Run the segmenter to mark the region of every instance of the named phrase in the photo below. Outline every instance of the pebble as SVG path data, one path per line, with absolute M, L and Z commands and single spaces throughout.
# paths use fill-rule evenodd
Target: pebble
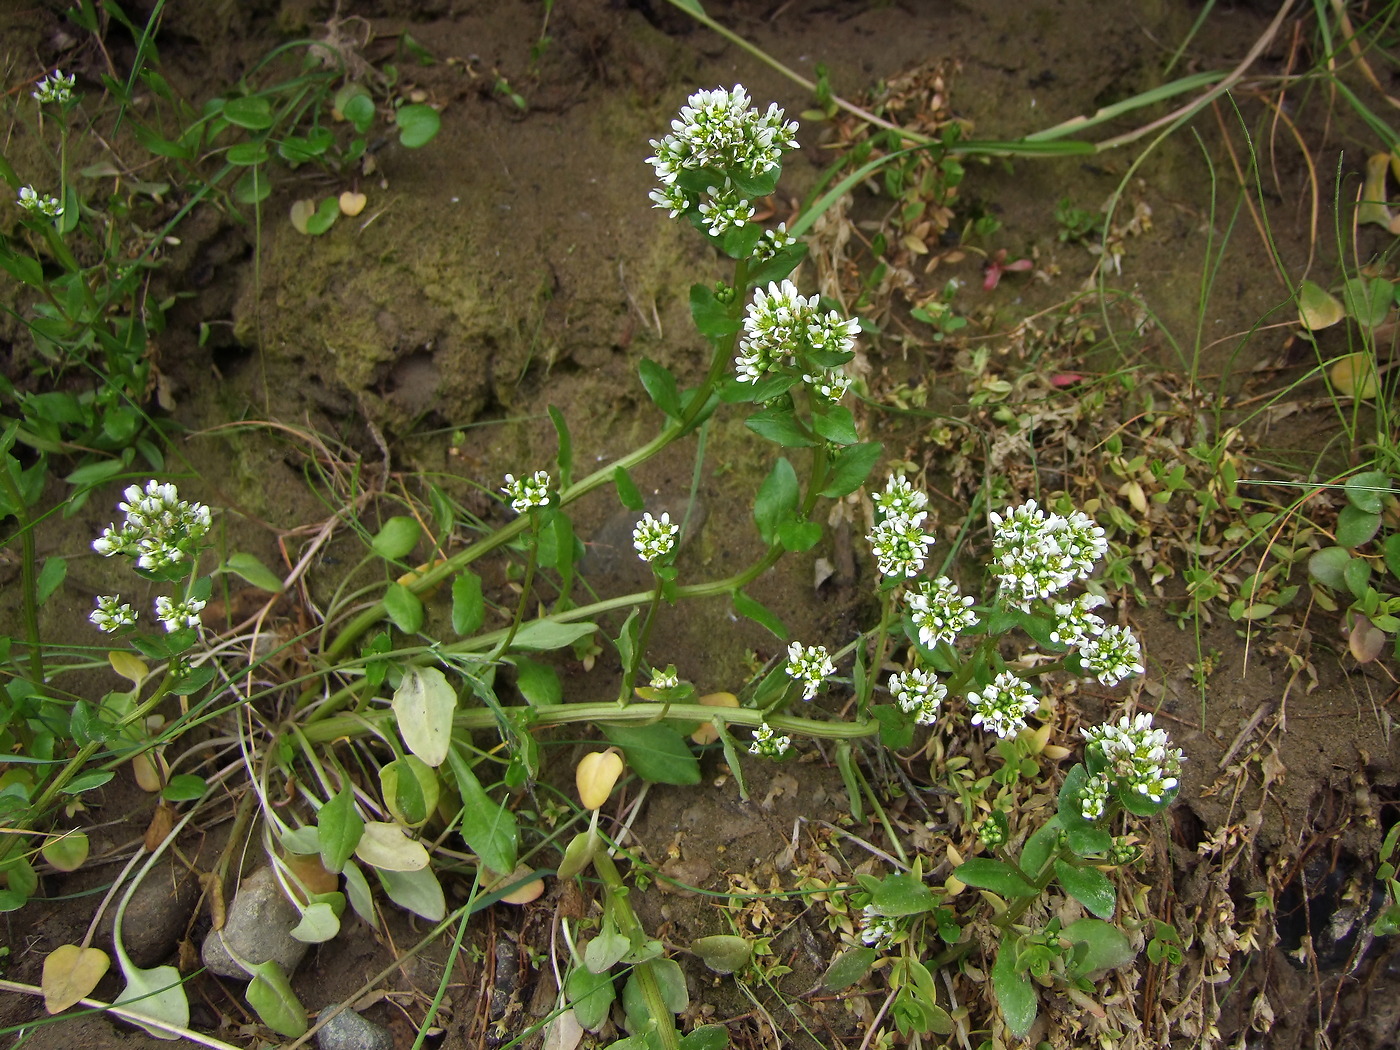
M 309 945 L 292 937 L 290 932 L 300 923 L 300 912 L 284 894 L 275 874 L 269 866 L 257 870 L 240 884 L 222 930 L 210 934 L 204 942 L 201 955 L 204 966 L 217 975 L 245 980 L 250 976 L 233 958 L 229 950 L 253 964 L 275 960 L 289 976 L 302 960 Z
M 394 1050 L 394 1041 L 391 1032 L 384 1027 L 363 1017 L 352 1009 L 345 1009 L 327 1022 L 317 1033 L 317 1039 L 320 1050 Z M 325 1007 L 318 1016 L 318 1022 L 334 1009 L 334 1005 Z

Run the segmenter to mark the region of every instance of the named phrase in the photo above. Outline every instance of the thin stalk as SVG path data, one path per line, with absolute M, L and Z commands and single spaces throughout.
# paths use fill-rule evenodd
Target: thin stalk
M 520 598 L 510 626 L 490 659 L 494 661 L 504 654 L 515 637 L 524 618 L 532 590 L 538 562 L 539 528 L 537 516 L 531 511 L 528 515 L 531 535 L 525 575 L 523 580 Z
M 0 464 L 0 482 L 18 520 L 22 545 L 22 584 L 23 616 L 29 651 L 28 656 L 31 678 L 35 687 L 42 687 L 45 680 L 43 657 L 38 621 L 37 580 L 35 568 L 37 555 L 29 509 L 8 466 Z
M 625 704 L 630 702 L 637 673 L 647 648 L 663 593 L 664 582 L 658 574 L 648 605 L 646 616 L 635 647 L 623 676 L 618 703 Z

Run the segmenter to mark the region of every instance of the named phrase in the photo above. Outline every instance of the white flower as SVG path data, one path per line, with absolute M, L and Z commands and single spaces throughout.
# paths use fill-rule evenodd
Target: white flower
M 144 489 L 136 485 L 128 486 L 118 507 L 126 515 L 123 526 L 110 525 L 93 543 L 93 548 L 106 558 L 119 553 L 136 558 L 140 568 L 155 572 L 162 571 L 191 559 L 211 525 L 211 513 L 205 505 L 180 500 L 176 486 L 151 479 Z
M 886 490 L 873 494 L 872 498 L 877 508 L 887 517 L 911 517 L 926 510 L 928 503 L 928 495 L 916 488 L 901 474 L 888 476 Z
M 156 617 L 163 625 L 168 633 L 179 629 L 197 626 L 200 622 L 199 614 L 206 604 L 205 600 L 190 598 L 175 603 L 168 596 L 160 596 L 155 599 L 155 609 Z
M 892 698 L 902 710 L 915 716 L 916 723 L 922 725 L 934 725 L 942 702 L 947 694 L 947 687 L 938 681 L 935 673 L 919 668 L 915 668 L 907 671 L 892 674 L 887 684 Z
M 942 642 L 954 643 L 960 634 L 979 622 L 979 617 L 973 608 L 974 596 L 962 594 L 956 584 L 947 576 L 941 576 L 931 582 L 922 582 L 918 590 L 909 592 L 906 597 L 912 621 L 919 633 L 920 643 L 930 650 Z
M 804 683 L 803 700 L 812 700 L 825 679 L 835 673 L 835 667 L 825 647 L 820 645 L 805 647 L 800 642 L 792 642 L 788 648 L 788 661 L 786 669 L 787 676 Z
M 1081 795 L 1080 811 L 1083 818 L 1088 821 L 1095 821 L 1101 818 L 1105 811 L 1109 793 L 1112 787 L 1111 779 L 1102 773 L 1089 778 Z
M 755 729 L 754 736 L 749 748 L 751 754 L 775 758 L 779 758 L 786 754 L 791 746 L 791 737 L 786 735 L 780 735 L 765 722 Z
M 743 225 L 754 216 L 754 208 L 752 202 L 744 197 L 727 179 L 722 187 L 711 186 L 707 188 L 706 195 L 700 202 L 698 208 L 702 223 L 712 236 L 721 236 L 729 229 Z
M 928 548 L 934 543 L 934 537 L 922 531 L 921 524 L 925 515 L 921 513 L 908 517 L 889 517 L 877 523 L 867 538 L 876 557 L 880 573 L 886 577 L 909 578 L 914 576 L 923 569 Z
M 878 950 L 887 950 L 893 947 L 895 938 L 901 931 L 899 920 L 880 915 L 874 905 L 866 905 L 863 910 L 859 925 L 859 936 L 864 944 Z
M 654 518 L 648 511 L 637 524 L 633 531 L 633 545 L 642 561 L 652 562 L 668 553 L 674 548 L 679 531 L 679 525 L 671 523 L 668 512 L 663 512 L 659 519 Z
M 130 604 L 121 603 L 119 595 L 96 597 L 97 608 L 89 615 L 90 621 L 100 630 L 106 633 L 112 633 L 121 628 L 134 625 L 138 617 Z
M 753 261 L 757 263 L 767 262 L 776 256 L 778 252 L 796 244 L 796 239 L 787 232 L 786 223 L 782 222 L 775 229 L 767 229 L 756 244 L 752 256 Z
M 1117 724 L 1107 724 L 1081 729 L 1088 745 L 1098 746 L 1107 764 L 1101 775 L 1119 787 L 1127 787 L 1155 803 L 1161 803 L 1167 793 L 1178 786 L 1184 756 L 1181 750 L 1172 748 L 1166 732 L 1152 726 L 1152 713 L 1139 713 L 1134 719 L 1124 715 Z
M 1140 642 L 1129 628 L 1113 624 L 1080 643 L 1078 653 L 1083 667 L 1097 678 L 1105 686 L 1114 686 L 1125 678 L 1144 674 Z
M 803 374 L 803 380 L 811 391 L 826 402 L 838 403 L 849 390 L 853 380 L 840 369 L 832 369 L 813 374 Z
M 966 699 L 975 712 L 970 721 L 1003 739 L 1015 736 L 1020 730 L 1026 727 L 1026 717 L 1037 710 L 1039 702 L 1028 684 L 1011 671 L 1001 671 L 991 683 L 979 692 L 969 692 Z
M 40 195 L 30 186 L 24 186 L 18 191 L 17 200 L 18 205 L 24 210 L 34 214 L 41 214 L 50 218 L 59 218 L 63 212 L 63 204 L 57 197 Z
M 1000 579 L 1007 604 L 1028 612 L 1032 601 L 1046 598 L 1075 580 L 1085 578 L 1108 548 L 1103 530 L 1078 510 L 1067 517 L 1046 513 L 1033 499 L 1018 507 L 1009 508 L 1004 516 L 994 512 L 989 515 L 994 531 L 993 570 Z
M 1081 646 L 1092 637 L 1102 633 L 1106 625 L 1104 620 L 1090 611 L 1105 604 L 1105 599 L 1100 596 L 1086 592 L 1067 602 L 1055 602 L 1053 607 L 1056 623 L 1049 636 L 1055 643 L 1068 647 Z
M 652 689 L 671 689 L 679 686 L 679 677 L 675 664 L 670 664 L 663 670 L 653 669 L 649 684 Z
M 511 500 L 512 509 L 523 514 L 532 508 L 548 505 L 550 498 L 551 477 L 546 471 L 537 470 L 532 476 L 516 479 L 510 472 L 503 476 L 506 484 L 501 489 Z
M 773 104 L 763 114 L 753 107 L 744 88 L 737 84 L 731 92 L 721 88 L 700 91 L 690 96 L 668 134 L 650 143 L 655 153 L 647 159 L 661 184 L 669 186 L 675 182 L 682 171 L 706 168 L 726 174 L 732 172 L 743 177 L 756 178 L 778 166 L 785 151 L 796 148 L 796 122 L 783 121 L 784 112 Z
M 763 374 L 780 366 L 795 357 L 803 357 L 814 352 L 846 354 L 851 352 L 859 326 L 857 319 L 843 319 L 837 311 L 819 312 L 819 296 L 802 297 L 791 280 L 780 282 L 771 282 L 766 289 L 757 287 L 747 309 L 735 364 L 739 382 L 756 382 Z M 820 362 L 825 367 L 830 364 L 830 359 Z
M 47 103 L 62 103 L 71 99 L 76 80 L 75 75 L 65 76 L 62 71 L 56 69 L 53 73 L 39 82 L 36 89 L 32 94 L 33 98 L 42 104 Z

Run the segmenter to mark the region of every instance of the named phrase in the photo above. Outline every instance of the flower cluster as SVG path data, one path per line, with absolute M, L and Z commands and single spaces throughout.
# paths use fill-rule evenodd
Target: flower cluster
M 1101 634 L 1106 626 L 1106 621 L 1091 611 L 1105 604 L 1105 599 L 1100 596 L 1086 592 L 1067 602 L 1055 602 L 1053 608 L 1056 622 L 1048 637 L 1054 642 L 1067 647 L 1081 646 L 1092 637 Z
M 35 100 L 42 104 L 60 104 L 70 100 L 76 83 L 75 75 L 64 75 L 61 70 L 56 69 L 53 73 L 41 80 L 32 95 Z
M 633 529 L 633 545 L 641 560 L 650 563 L 667 554 L 674 548 L 680 529 L 678 524 L 671 523 L 668 511 L 663 513 L 659 519 L 653 517 L 648 511 Z
M 786 222 L 780 222 L 776 228 L 765 230 L 754 249 L 752 258 L 755 263 L 761 263 L 769 261 L 781 251 L 792 246 L 796 243 L 796 239 L 787 232 Z
M 522 514 L 534 507 L 541 507 L 547 505 L 550 499 L 550 489 L 552 482 L 549 474 L 543 470 L 537 470 L 532 476 L 518 479 L 508 472 L 504 477 L 505 483 L 501 490 L 510 498 L 512 509 Z
M 812 700 L 825 679 L 835 673 L 835 667 L 825 647 L 820 645 L 805 647 L 800 642 L 792 642 L 788 648 L 788 659 L 786 670 L 788 676 L 803 683 L 803 700 Z
M 179 629 L 197 626 L 200 621 L 199 614 L 206 605 L 205 600 L 189 597 L 177 602 L 165 596 L 160 596 L 155 599 L 156 618 L 163 624 L 167 632 L 173 632 Z
M 859 925 L 859 937 L 864 944 L 878 950 L 887 950 L 893 947 L 897 936 L 903 931 L 898 919 L 881 915 L 874 905 L 866 905 L 863 910 Z
M 972 607 L 974 603 L 973 596 L 963 594 L 952 580 L 944 575 L 931 582 L 923 581 L 917 590 L 908 592 L 906 599 L 913 623 L 918 631 L 921 644 L 931 649 L 942 642 L 953 643 L 961 633 L 979 622 L 979 617 Z
M 766 373 L 776 369 L 795 358 L 803 358 L 812 353 L 843 355 L 851 353 L 859 326 L 857 319 L 845 319 L 836 311 L 820 312 L 818 296 L 802 297 L 790 279 L 755 289 L 753 299 L 747 308 L 735 363 L 737 379 L 743 383 L 755 383 Z M 835 384 L 841 380 L 824 374 L 831 370 L 823 366 L 821 379 Z
M 756 727 L 749 749 L 750 754 L 773 758 L 780 758 L 791 749 L 791 740 L 790 736 L 779 734 L 765 722 Z
M 679 685 L 679 677 L 677 669 L 674 664 L 670 664 L 663 670 L 653 669 L 649 684 L 652 689 L 673 689 Z
M 902 475 L 889 477 L 885 492 L 874 497 L 877 507 L 883 515 L 867 536 L 881 574 L 886 577 L 911 578 L 923 569 L 927 549 L 934 543 L 934 537 L 923 532 L 922 524 L 926 517 L 927 496 L 910 485 Z
M 51 218 L 59 218 L 63 212 L 63 204 L 57 197 L 41 195 L 30 186 L 23 186 L 18 190 L 17 203 L 22 209 L 32 214 L 38 214 Z
M 753 216 L 752 202 L 733 180 L 753 181 L 774 171 L 780 164 L 783 153 L 797 147 L 795 122 L 784 120 L 784 111 L 771 103 L 765 113 L 753 107 L 745 89 L 738 84 L 730 91 L 720 88 L 699 91 L 691 95 L 672 124 L 672 131 L 660 139 L 650 141 L 655 154 L 647 159 L 662 186 L 649 194 L 656 206 L 667 209 L 673 218 L 695 208 L 705 229 L 717 237 L 730 228 L 748 222 Z M 688 173 L 703 171 L 714 180 L 705 182 L 703 194 L 682 177 Z
M 922 725 L 934 725 L 943 700 L 947 694 L 947 687 L 938 680 L 933 672 L 919 668 L 891 674 L 888 685 L 891 696 L 902 710 L 913 715 L 916 723 Z
M 967 693 L 967 702 L 975 712 L 971 719 L 972 725 L 980 725 L 1001 738 L 1013 737 L 1026 726 L 1026 717 L 1036 711 L 1040 703 L 1029 684 L 1010 671 L 1001 671 L 985 689 Z
M 853 381 L 845 372 L 839 369 L 828 369 L 816 374 L 803 374 L 803 380 L 811 391 L 823 400 L 832 403 L 839 402 L 848 391 Z
M 137 559 L 138 567 L 153 572 L 162 572 L 188 561 L 211 524 L 210 510 L 203 505 L 180 500 L 175 485 L 150 480 L 144 491 L 138 486 L 130 486 L 124 491 L 125 500 L 117 505 L 125 515 L 125 522 L 119 530 L 116 525 L 110 525 L 92 545 L 98 553 L 107 557 L 120 553 Z
M 134 625 L 138 617 L 130 604 L 121 603 L 120 594 L 110 596 L 98 596 L 96 600 L 97 608 L 90 614 L 89 619 L 97 628 L 105 633 L 112 633 L 121 628 Z
M 1101 632 L 1086 639 L 1079 644 L 1078 654 L 1084 669 L 1092 674 L 1103 684 L 1112 687 L 1125 678 L 1144 674 L 1144 668 L 1140 643 L 1131 630 L 1125 626 L 1114 625 L 1104 628 Z
M 1003 515 L 993 512 L 990 517 L 994 530 L 993 570 L 1001 582 L 1004 598 L 1009 605 L 1028 612 L 1032 601 L 1049 597 L 1077 579 L 1084 579 L 1107 550 L 1104 530 L 1081 512 L 1075 511 L 1067 516 L 1047 514 L 1033 499 L 1018 507 L 1011 508 Z
M 1086 811 L 1092 788 L 1096 798 L 1106 799 L 1109 789 L 1127 789 L 1155 803 L 1161 803 L 1169 792 L 1177 787 L 1184 757 L 1182 751 L 1171 747 L 1167 732 L 1152 726 L 1152 713 L 1140 713 L 1134 717 L 1125 716 L 1116 724 L 1107 724 L 1081 729 L 1088 747 L 1099 749 L 1106 766 L 1091 780 L 1084 793 Z

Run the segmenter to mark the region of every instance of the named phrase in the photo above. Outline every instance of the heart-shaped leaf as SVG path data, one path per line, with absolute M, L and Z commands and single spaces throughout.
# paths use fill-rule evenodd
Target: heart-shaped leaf
M 376 821 L 365 823 L 363 835 L 354 852 L 362 861 L 379 870 L 403 872 L 421 870 L 429 865 L 429 855 L 422 843 L 409 837 L 404 829 L 398 824 Z
M 124 1006 L 130 1013 L 182 1029 L 189 1026 L 189 1005 L 180 974 L 174 966 L 162 966 L 147 970 L 131 965 L 124 965 L 124 972 L 127 982 L 114 1004 Z M 145 1023 L 135 1016 L 131 1020 L 157 1039 L 175 1040 L 181 1037 L 165 1027 Z
M 367 197 L 362 193 L 351 191 L 346 191 L 341 193 L 337 203 L 342 214 L 348 217 L 358 216 L 364 209 L 367 203 Z
M 42 975 L 42 985 L 47 1013 L 61 1013 L 91 993 L 111 965 L 107 953 L 95 948 L 86 948 L 71 944 L 65 944 L 55 949 L 45 958 Z
M 90 846 L 88 836 L 82 832 L 74 831 L 47 841 L 41 850 L 43 857 L 58 871 L 69 872 L 77 870 L 87 859 Z

